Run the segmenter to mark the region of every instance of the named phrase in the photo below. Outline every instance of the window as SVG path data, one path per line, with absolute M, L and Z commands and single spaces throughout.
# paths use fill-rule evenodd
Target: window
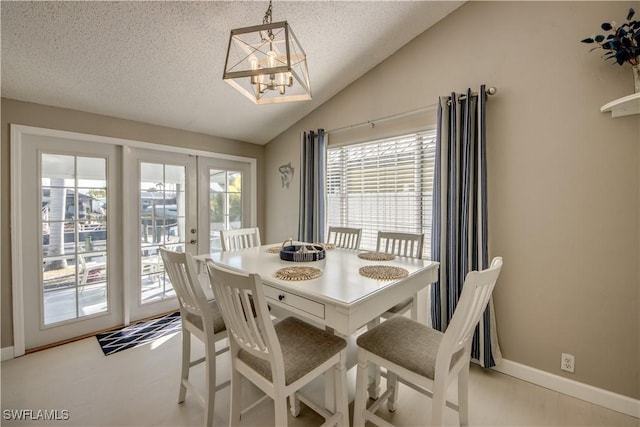
M 210 247 L 210 252 L 220 252 L 222 248 L 219 231 L 243 228 L 242 171 L 237 171 L 217 169 L 209 169 L 209 197 L 210 215 L 209 224 L 211 240 Z
M 338 147 L 328 149 L 327 168 L 327 225 L 362 228 L 361 249 L 375 250 L 378 231 L 389 231 L 426 234 L 423 257 L 430 258 L 431 215 L 435 154 L 435 131 L 427 131 L 398 137 Z

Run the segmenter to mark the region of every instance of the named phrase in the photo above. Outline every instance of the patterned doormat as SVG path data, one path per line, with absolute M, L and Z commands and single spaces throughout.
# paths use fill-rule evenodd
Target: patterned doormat
M 155 319 L 145 321 L 130 325 L 121 329 L 95 335 L 105 356 L 111 355 L 120 351 L 146 344 L 166 335 L 177 333 L 181 331 L 181 326 L 180 311 Z

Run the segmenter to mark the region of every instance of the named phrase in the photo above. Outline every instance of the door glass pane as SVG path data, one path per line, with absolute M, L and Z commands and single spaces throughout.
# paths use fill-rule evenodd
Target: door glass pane
M 41 189 L 42 281 L 43 310 L 44 325 L 75 319 L 108 311 L 107 282 L 107 189 L 106 158 L 50 154 L 41 154 Z
M 244 227 L 242 220 L 243 211 L 242 206 L 243 202 L 242 197 L 242 172 L 216 169 L 210 169 L 209 196 L 209 209 L 210 248 L 211 252 L 217 252 L 221 251 L 220 230 L 237 229 Z
M 140 303 L 144 304 L 157 301 L 161 301 L 175 296 L 174 290 L 164 272 L 158 248 L 162 245 L 171 250 L 180 251 L 185 251 L 186 235 L 186 171 L 185 167 L 181 166 L 141 162 L 140 167 L 140 236 L 141 240 L 140 253 Z

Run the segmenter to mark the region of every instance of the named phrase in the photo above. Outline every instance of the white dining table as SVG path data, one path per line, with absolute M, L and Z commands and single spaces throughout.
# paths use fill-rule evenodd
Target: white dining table
M 359 258 L 358 254 L 367 251 L 357 251 L 339 248 L 327 250 L 323 260 L 308 262 L 283 261 L 278 254 L 270 251 L 281 246 L 272 244 L 228 252 L 205 254 L 194 257 L 199 261 L 211 260 L 233 270 L 247 274 L 254 273 L 259 275 L 264 285 L 263 289 L 268 303 L 301 317 L 322 325 L 340 335 L 351 336 L 360 328 L 376 318 L 399 302 L 413 296 L 419 291 L 437 280 L 439 263 L 431 261 L 397 256 L 391 261 L 372 261 Z M 406 277 L 390 280 L 379 280 L 363 276 L 360 272 L 361 267 L 374 265 L 394 266 L 405 269 L 408 273 Z M 304 266 L 315 267 L 321 271 L 321 275 L 315 279 L 294 281 L 278 279 L 275 274 L 280 269 L 294 266 Z
M 354 338 L 357 331 L 399 302 L 412 297 L 438 279 L 439 262 L 397 256 L 391 261 L 374 261 L 362 259 L 357 255 L 366 252 L 339 248 L 326 250 L 324 259 L 310 262 L 295 262 L 282 260 L 279 255 L 280 245 L 271 244 L 234 251 L 198 255 L 194 257 L 202 266 L 208 259 L 231 270 L 247 274 L 258 274 L 264 286 L 263 291 L 270 306 L 278 308 L 324 327 L 350 340 L 350 347 L 354 347 Z M 407 271 L 406 277 L 390 280 L 379 280 L 366 277 L 359 272 L 361 267 L 377 265 L 399 267 Z M 319 277 L 307 280 L 283 280 L 276 277 L 276 272 L 284 267 L 314 267 L 322 272 Z M 324 399 L 326 408 L 332 410 L 333 401 L 331 393 L 333 376 L 325 375 Z M 370 385 L 370 394 L 373 398 L 378 396 L 380 376 L 372 370 L 373 381 Z M 352 367 L 356 360 L 349 355 L 348 368 Z

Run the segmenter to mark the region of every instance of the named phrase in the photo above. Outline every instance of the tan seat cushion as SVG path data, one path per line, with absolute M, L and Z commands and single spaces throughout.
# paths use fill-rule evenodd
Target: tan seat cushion
M 356 344 L 368 351 L 418 374 L 430 379 L 434 379 L 435 364 L 443 333 L 412 320 L 402 316 L 395 316 L 359 336 Z M 453 356 L 453 364 L 460 358 L 461 351 Z
M 212 301 L 208 301 L 209 309 L 212 313 L 213 321 L 214 333 L 222 332 L 222 331 L 226 330 L 226 327 L 220 311 L 217 304 L 215 300 L 210 300 Z M 198 315 L 191 313 L 187 313 L 186 317 L 189 322 L 194 324 L 198 329 L 203 330 L 203 326 L 202 317 Z
M 284 361 L 285 377 L 286 386 L 291 384 L 305 375 L 332 357 L 346 347 L 347 343 L 344 339 L 307 323 L 294 317 L 288 317 L 274 325 L 281 347 Z M 241 349 L 237 357 L 268 380 L 273 381 L 270 363 Z

